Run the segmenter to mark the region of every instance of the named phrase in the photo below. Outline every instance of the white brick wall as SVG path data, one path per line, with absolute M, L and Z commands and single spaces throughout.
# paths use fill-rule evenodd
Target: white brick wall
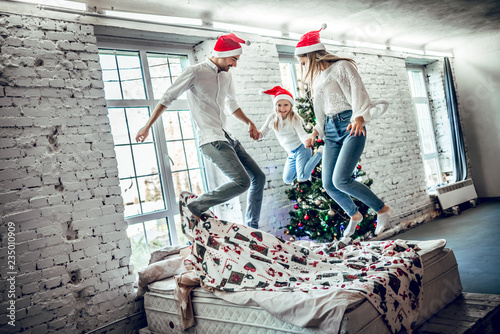
M 0 233 L 6 235 L 8 222 L 16 223 L 16 288 L 16 331 L 31 333 L 88 331 L 137 311 L 140 306 L 134 304 L 133 276 L 129 264 L 131 249 L 127 237 L 117 174 L 117 168 L 107 112 L 93 27 L 41 18 L 1 15 L 0 19 L 2 88 L 0 132 L 1 143 L 0 212 L 3 218 Z M 6 289 L 2 289 L 0 327 L 14 333 L 6 323 L 8 319 L 4 314 L 8 301 Z M 7 239 L 1 237 L 1 282 L 5 282 L 7 260 L 5 252 Z

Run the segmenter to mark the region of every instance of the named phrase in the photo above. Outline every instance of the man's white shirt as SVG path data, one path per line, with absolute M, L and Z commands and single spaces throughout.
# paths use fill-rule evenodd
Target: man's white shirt
M 173 85 L 166 90 L 159 103 L 168 108 L 170 104 L 186 91 L 188 102 L 191 109 L 191 113 L 198 132 L 199 142 L 199 146 L 215 141 L 227 141 L 224 131 L 230 135 L 229 131 L 225 129 L 227 116 L 235 112 L 239 107 L 235 99 L 235 91 L 230 73 L 222 71 L 218 73 L 218 67 L 210 59 L 206 59 L 204 62 L 188 67 L 183 72 L 173 84 Z

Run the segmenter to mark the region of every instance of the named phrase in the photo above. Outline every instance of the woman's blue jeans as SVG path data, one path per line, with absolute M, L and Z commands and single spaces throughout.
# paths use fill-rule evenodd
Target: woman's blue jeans
M 288 184 L 292 183 L 296 177 L 299 182 L 307 181 L 310 178 L 313 171 L 316 166 L 322 158 L 322 154 L 318 152 L 312 156 L 312 151 L 310 148 L 306 148 L 302 143 L 300 146 L 290 152 L 285 163 L 283 174 L 283 181 Z
M 352 114 L 351 109 L 327 118 L 325 124 L 325 143 L 323 155 L 322 172 L 323 187 L 332 199 L 336 201 L 343 210 L 351 217 L 356 213 L 358 209 L 350 196 L 356 198 L 377 212 L 381 210 L 384 206 L 384 202 L 377 197 L 367 186 L 362 183 L 352 179 L 352 175 L 357 165 L 364 148 L 367 137 L 363 135 L 351 136 L 350 131 L 346 131 Z

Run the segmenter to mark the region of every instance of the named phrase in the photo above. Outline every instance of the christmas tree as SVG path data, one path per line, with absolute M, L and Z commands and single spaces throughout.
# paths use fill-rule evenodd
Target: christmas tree
M 303 182 L 294 181 L 292 188 L 286 191 L 288 198 L 294 202 L 294 209 L 290 211 L 290 223 L 286 227 L 285 234 L 289 235 L 292 242 L 297 238 L 305 238 L 322 242 L 328 242 L 341 239 L 344 231 L 348 224 L 350 218 L 344 211 L 326 192 L 322 186 L 321 171 L 321 163 L 313 171 L 311 181 Z M 356 226 L 356 232 L 350 237 L 364 240 L 371 237 L 375 228 L 376 212 L 357 199 L 353 199 L 363 217 L 363 221 Z M 312 102 L 309 92 L 305 96 L 296 99 L 297 112 L 304 120 L 305 129 L 311 132 L 316 122 Z M 370 187 L 373 182 L 362 169 L 362 165 L 358 163 L 357 167 L 353 173 L 352 178 Z M 322 140 L 318 139 L 314 146 L 314 152 L 320 146 L 324 144 Z

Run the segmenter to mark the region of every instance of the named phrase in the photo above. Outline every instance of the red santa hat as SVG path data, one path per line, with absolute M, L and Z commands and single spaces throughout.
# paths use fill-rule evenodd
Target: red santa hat
M 233 32 L 229 34 L 220 36 L 217 41 L 215 45 L 214 49 L 212 53 L 212 56 L 220 58 L 234 56 L 242 54 L 242 49 L 240 43 L 250 45 L 250 41 L 246 41 L 237 37 Z
M 320 41 L 319 35 L 320 31 L 326 29 L 327 25 L 323 23 L 320 30 L 315 31 L 311 31 L 303 35 L 300 39 L 296 47 L 295 52 L 296 56 L 309 53 L 315 51 L 322 50 L 326 50 L 326 47 Z
M 276 105 L 278 101 L 284 99 L 289 101 L 293 106 L 294 102 L 294 99 L 291 93 L 287 90 L 279 86 L 276 86 L 271 89 L 267 90 L 261 90 L 260 93 L 261 95 L 265 94 L 272 95 L 274 96 L 273 101 L 274 105 Z

